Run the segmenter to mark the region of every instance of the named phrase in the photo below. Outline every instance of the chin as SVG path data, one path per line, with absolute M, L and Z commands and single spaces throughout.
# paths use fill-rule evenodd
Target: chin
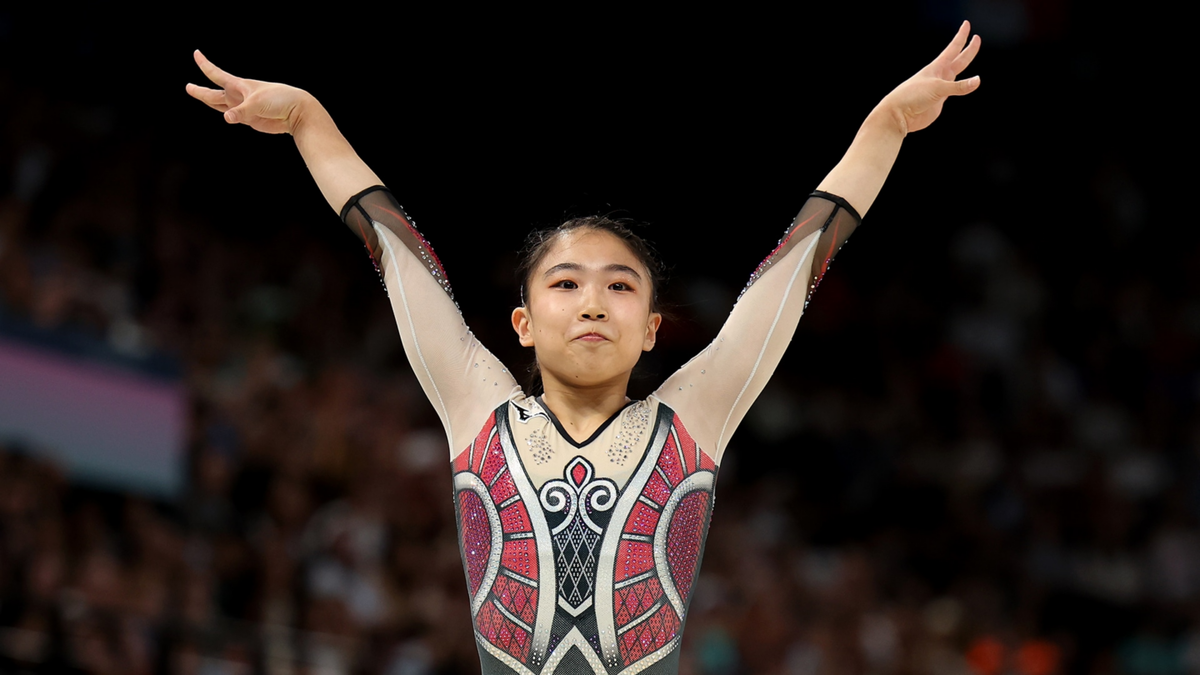
M 631 371 L 610 368 L 586 367 L 575 368 L 565 371 L 558 371 L 556 379 L 571 386 L 584 387 L 590 387 L 601 386 L 624 380 L 627 381 Z

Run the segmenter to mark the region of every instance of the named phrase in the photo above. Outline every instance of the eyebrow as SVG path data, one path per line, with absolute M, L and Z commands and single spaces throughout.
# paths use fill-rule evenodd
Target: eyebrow
M 543 275 L 544 279 L 562 271 L 583 271 L 584 267 L 578 263 L 570 262 L 565 262 L 554 266 L 548 269 Z M 602 271 L 617 272 L 627 273 L 634 277 L 637 281 L 641 282 L 643 277 L 634 269 L 627 265 L 616 263 L 611 263 L 601 268 Z

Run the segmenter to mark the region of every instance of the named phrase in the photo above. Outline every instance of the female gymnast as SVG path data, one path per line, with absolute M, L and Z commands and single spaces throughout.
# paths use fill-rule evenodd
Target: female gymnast
M 715 340 L 644 400 L 631 402 L 626 395 L 631 372 L 642 352 L 652 350 L 662 317 L 655 311 L 656 267 L 643 242 L 624 228 L 602 218 L 578 219 L 545 234 L 529 256 L 522 284 L 522 305 L 511 313 L 519 344 L 534 348 L 545 393 L 528 396 L 507 369 L 475 339 L 461 318 L 439 259 L 394 198 L 349 145 L 319 102 L 306 92 L 286 85 L 237 78 L 219 69 L 197 51 L 195 61 L 219 90 L 187 84 L 187 93 L 223 113 L 227 123 L 247 125 L 264 133 L 290 133 L 325 198 L 366 246 L 385 283 L 408 359 L 444 426 L 450 449 L 461 548 L 476 640 L 484 674 L 596 674 L 677 673 L 681 638 L 711 514 L 716 473 L 729 439 L 779 362 L 811 294 L 832 258 L 875 200 L 906 136 L 933 123 L 947 98 L 975 91 L 980 78 L 956 79 L 979 51 L 980 40 L 965 22 L 949 45 L 934 61 L 888 94 L 867 117 L 845 155 L 810 196 L 782 240 L 757 269 Z

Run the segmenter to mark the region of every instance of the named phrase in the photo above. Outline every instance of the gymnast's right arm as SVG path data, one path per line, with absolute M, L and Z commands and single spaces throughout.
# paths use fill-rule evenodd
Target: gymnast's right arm
M 328 203 L 365 244 L 386 285 L 406 354 L 420 383 L 442 421 L 450 446 L 451 457 L 468 445 L 490 412 L 518 389 L 514 377 L 471 335 L 456 306 L 442 265 L 400 205 L 344 138 L 323 106 L 309 93 L 288 85 L 238 78 L 220 70 L 197 51 L 194 58 L 207 77 L 222 89 L 212 89 L 188 83 L 187 93 L 224 114 L 229 124 L 245 124 L 263 133 L 291 134 L 309 170 Z

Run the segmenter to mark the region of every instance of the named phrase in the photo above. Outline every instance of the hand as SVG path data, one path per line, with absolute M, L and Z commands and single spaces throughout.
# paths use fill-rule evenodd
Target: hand
M 973 60 L 981 45 L 981 38 L 977 34 L 967 43 L 970 32 L 969 22 L 964 21 L 954 39 L 936 59 L 908 80 L 901 84 L 883 99 L 876 110 L 891 114 L 904 134 L 920 130 L 930 125 L 939 115 L 946 99 L 950 96 L 965 95 L 977 89 L 981 80 L 978 75 L 961 81 L 955 79 Z
M 207 77 L 222 89 L 213 89 L 189 83 L 185 86 L 187 93 L 212 108 L 224 113 L 225 120 L 231 124 L 246 124 L 257 131 L 274 134 L 293 133 L 300 118 L 300 108 L 309 95 L 303 90 L 283 84 L 245 79 L 233 76 L 213 64 L 197 49 L 194 53 L 195 61 Z

